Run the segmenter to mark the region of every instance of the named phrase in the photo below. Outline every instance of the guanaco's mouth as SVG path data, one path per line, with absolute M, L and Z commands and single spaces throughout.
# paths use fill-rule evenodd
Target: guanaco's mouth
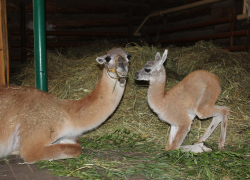
M 126 82 L 126 77 L 122 77 L 117 80 L 119 81 L 121 86 L 125 86 Z

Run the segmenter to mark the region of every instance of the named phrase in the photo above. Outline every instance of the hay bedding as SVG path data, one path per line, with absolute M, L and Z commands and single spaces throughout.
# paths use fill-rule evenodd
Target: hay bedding
M 185 76 L 191 72 L 198 69 L 204 69 L 214 73 L 220 78 L 222 86 L 222 92 L 217 102 L 218 105 L 227 106 L 230 108 L 230 117 L 228 125 L 226 144 L 232 146 L 236 146 L 240 143 L 245 143 L 247 140 L 246 136 L 250 134 L 250 119 L 249 115 L 250 109 L 250 63 L 250 54 L 243 52 L 228 52 L 217 47 L 210 42 L 200 41 L 193 46 L 185 47 L 176 47 L 172 46 L 168 47 L 169 53 L 166 65 L 167 78 L 166 89 L 167 90 L 174 86 Z M 85 135 L 86 136 L 98 136 L 113 132 L 118 128 L 125 128 L 134 133 L 139 133 L 149 141 L 153 141 L 164 147 L 167 141 L 170 126 L 162 122 L 158 118 L 149 108 L 147 102 L 147 85 L 136 85 L 134 81 L 134 75 L 136 71 L 143 67 L 146 61 L 153 60 L 157 51 L 163 53 L 164 49 L 158 47 L 141 46 L 128 44 L 124 49 L 129 52 L 132 56 L 129 69 L 129 78 L 123 99 L 115 113 L 100 128 Z M 93 46 L 77 48 L 70 48 L 65 52 L 47 52 L 48 66 L 48 82 L 49 92 L 54 94 L 61 98 L 74 99 L 78 99 L 87 95 L 92 91 L 100 78 L 102 67 L 95 61 L 96 57 L 104 54 L 109 50 L 114 47 L 107 42 L 96 42 Z M 195 120 L 188 136 L 183 144 L 189 144 L 198 140 L 198 139 L 206 129 L 211 121 L 211 119 L 205 121 Z M 32 60 L 26 64 L 18 78 L 22 80 L 22 85 L 27 86 L 35 86 L 34 69 L 34 64 Z M 220 128 L 219 126 L 207 141 L 211 143 L 217 143 L 219 138 Z

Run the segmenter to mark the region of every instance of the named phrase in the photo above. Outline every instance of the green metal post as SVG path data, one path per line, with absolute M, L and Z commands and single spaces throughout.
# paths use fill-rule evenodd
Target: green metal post
M 47 75 L 46 48 L 46 36 L 45 17 L 45 4 L 44 0 L 33 0 L 33 13 L 34 33 L 34 46 L 35 66 L 35 70 L 36 88 L 44 91 L 48 91 L 47 86 Z

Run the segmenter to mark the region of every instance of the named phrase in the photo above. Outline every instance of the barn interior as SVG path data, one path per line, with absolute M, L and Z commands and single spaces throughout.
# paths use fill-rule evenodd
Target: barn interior
M 250 124 L 250 118 L 249 114 L 250 108 L 250 51 L 249 47 L 250 41 L 250 5 L 248 0 L 121 0 L 117 1 L 111 0 L 73 0 L 69 1 L 55 0 L 45 0 L 46 44 L 47 80 L 49 92 L 63 99 L 79 99 L 87 95 L 93 90 L 101 75 L 100 66 L 95 62 L 96 57 L 106 53 L 109 49 L 120 46 L 132 55 L 129 70 L 129 78 L 123 98 L 115 113 L 99 128 L 84 135 L 83 138 L 109 137 L 106 134 L 114 134 L 124 129 L 134 134 L 138 134 L 148 142 L 156 144 L 162 148 L 166 145 L 170 129 L 169 125 L 160 121 L 157 115 L 152 112 L 147 103 L 147 84 L 135 84 L 134 75 L 147 61 L 152 60 L 157 52 L 163 53 L 164 49 L 169 49 L 169 55 L 165 65 L 167 74 L 166 90 L 173 87 L 192 71 L 202 69 L 215 73 L 221 79 L 222 92 L 217 102 L 218 105 L 230 107 L 230 113 L 226 142 L 228 150 L 238 149 L 244 145 L 249 144 Z M 7 53 L 0 62 L 1 67 L 5 67 L 0 79 L 5 83 L 26 86 L 36 86 L 35 77 L 34 50 L 33 0 L 6 0 L 6 9 L 5 14 L 6 30 L 2 32 L 8 35 L 2 48 Z M 192 144 L 203 134 L 210 123 L 212 119 L 204 120 L 196 119 L 192 125 L 192 129 L 183 144 Z M 209 145 L 216 147 L 221 128 L 217 128 L 208 140 Z M 216 176 L 224 179 L 224 170 L 221 174 L 217 172 Z M 231 173 L 234 178 L 242 178 L 245 174 L 236 175 Z M 244 157 L 249 160 L 249 149 L 245 152 Z M 186 179 L 182 173 L 181 179 Z M 199 179 L 205 179 L 201 174 Z

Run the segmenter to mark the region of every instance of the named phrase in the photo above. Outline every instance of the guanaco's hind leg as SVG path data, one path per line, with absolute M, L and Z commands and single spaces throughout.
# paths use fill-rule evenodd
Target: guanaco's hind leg
M 210 106 L 205 106 L 201 108 L 198 109 L 201 110 L 197 113 L 198 117 L 202 119 L 205 118 L 209 117 L 213 117 L 213 119 L 211 123 L 203 135 L 199 140 L 198 143 L 193 144 L 195 145 L 188 145 L 179 147 L 184 151 L 191 151 L 196 153 L 212 151 L 213 150 L 207 147 L 201 142 L 203 142 L 209 137 L 220 123 L 221 123 L 221 133 L 220 137 L 219 146 L 220 148 L 224 146 L 226 134 L 226 130 L 228 118 L 229 111 L 227 107 L 214 106 L 208 107 Z
M 51 144 L 53 145 L 45 146 L 41 147 L 41 145 L 34 145 L 31 147 L 26 148 L 22 148 L 21 155 L 21 156 L 25 161 L 26 162 L 30 163 L 41 160 L 48 160 L 63 159 L 76 157 L 81 154 L 81 146 L 78 144 Z
M 204 142 L 213 132 L 219 124 L 220 122 L 221 124 L 221 131 L 219 143 L 219 148 L 222 148 L 224 145 L 226 136 L 227 122 L 228 122 L 229 110 L 227 107 L 215 106 L 216 107 L 210 109 L 210 116 L 208 113 L 209 113 L 209 109 L 205 115 L 206 116 L 210 117 L 212 116 L 213 118 L 211 123 L 205 132 L 202 136 L 201 138 L 200 136 L 199 142 Z M 212 112 L 211 109 L 213 110 Z
M 207 129 L 204 134 L 199 140 L 199 142 L 204 142 L 213 132 L 219 124 L 220 122 L 221 124 L 221 132 L 220 136 L 219 145 L 220 148 L 224 146 L 226 134 L 227 122 L 228 122 L 229 110 L 227 107 L 218 106 L 214 106 L 221 92 L 219 84 L 215 84 L 205 87 L 203 94 L 201 96 L 199 101 L 197 105 L 196 112 L 197 116 L 201 119 L 205 119 L 210 117 L 214 117 L 211 123 Z

